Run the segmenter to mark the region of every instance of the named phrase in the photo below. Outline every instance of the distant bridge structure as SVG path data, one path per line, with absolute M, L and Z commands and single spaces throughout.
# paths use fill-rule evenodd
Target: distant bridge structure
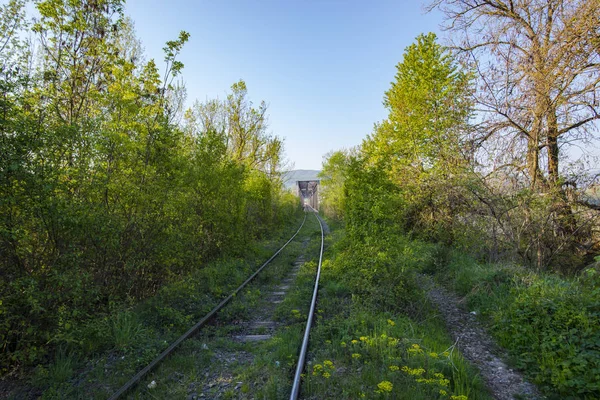
M 298 196 L 302 199 L 303 204 L 308 205 L 318 210 L 319 206 L 319 202 L 318 189 L 320 182 L 319 178 L 316 180 L 300 181 L 296 181 L 297 191 Z

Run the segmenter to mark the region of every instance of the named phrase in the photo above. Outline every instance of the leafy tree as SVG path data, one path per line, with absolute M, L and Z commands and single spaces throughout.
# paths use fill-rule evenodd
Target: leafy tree
M 396 78 L 391 87 L 385 94 L 384 104 L 389 111 L 388 118 L 376 126 L 374 133 L 364 141 L 361 149 L 368 167 L 385 170 L 387 176 L 399 189 L 403 205 L 401 222 L 408 231 L 415 230 L 438 238 L 442 234 L 450 234 L 444 239 L 451 240 L 450 228 L 461 202 L 461 195 L 458 183 L 463 177 L 469 166 L 467 153 L 463 151 L 464 147 L 463 139 L 468 132 L 468 123 L 471 112 L 469 97 L 471 90 L 470 75 L 460 70 L 450 53 L 437 43 L 435 34 L 430 34 L 418 36 L 415 43 L 406 49 L 402 62 L 398 64 Z
M 344 190 L 344 185 L 347 174 L 350 161 L 353 152 L 348 150 L 342 150 L 340 151 L 333 151 L 324 156 L 323 166 L 319 176 L 321 180 L 320 190 L 319 194 L 320 198 L 320 206 L 324 211 L 326 215 L 336 219 L 343 219 L 344 215 L 345 202 L 346 196 Z

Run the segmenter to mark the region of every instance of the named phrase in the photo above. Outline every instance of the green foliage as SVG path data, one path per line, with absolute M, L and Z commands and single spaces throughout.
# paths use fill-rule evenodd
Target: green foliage
M 183 65 L 177 58 L 190 36 L 185 31 L 164 46 L 166 67 L 162 75 L 153 60 L 141 64 L 141 52 L 130 22 L 123 18 L 123 1 L 74 2 L 66 0 L 48 0 L 35 3 L 41 17 L 31 28 L 26 24 L 24 2 L 10 1 L 0 12 L 0 44 L 5 49 L 0 56 L 0 320 L 1 374 L 43 363 L 58 345 L 72 346 L 92 352 L 112 347 L 127 348 L 144 332 L 126 313 L 100 323 L 89 322 L 155 294 L 167 283 L 178 280 L 212 259 L 229 254 L 240 254 L 253 240 L 298 211 L 296 200 L 280 193 L 279 162 L 283 149 L 280 141 L 267 135 L 266 106 L 255 110 L 248 101 L 244 82 L 235 85 L 231 101 L 238 104 L 236 130 L 248 142 L 238 156 L 231 150 L 230 132 L 211 129 L 189 129 L 174 122 L 179 120 L 185 89 L 173 81 L 182 73 Z M 33 33 L 40 44 L 37 50 L 20 40 L 21 33 Z M 39 55 L 40 65 L 32 68 L 30 58 Z M 8 26 L 22 31 L 12 34 Z
M 141 323 L 137 321 L 136 316 L 130 312 L 120 312 L 113 319 L 111 328 L 112 338 L 114 345 L 117 350 L 123 350 L 136 343 L 140 338 L 144 334 L 145 330 Z
M 470 307 L 477 310 L 490 321 L 493 332 L 502 346 L 508 349 L 516 365 L 521 368 L 553 398 L 569 397 L 587 399 L 597 398 L 600 394 L 598 377 L 600 373 L 600 353 L 597 345 L 600 338 L 600 328 L 597 323 L 600 310 L 600 286 L 593 276 L 567 279 L 551 275 L 536 274 L 515 266 L 478 263 L 472 258 L 459 251 L 445 252 L 446 263 L 437 272 L 437 278 L 451 284 L 454 289 L 467 296 Z
M 321 183 L 319 191 L 319 199 L 320 207 L 328 217 L 338 220 L 342 219 L 344 215 L 345 201 L 344 184 L 350 160 L 351 151 L 336 151 L 328 153 L 325 157 L 321 171 L 319 175 L 321 179 Z
M 303 385 L 307 395 L 317 398 L 354 398 L 441 399 L 464 395 L 471 399 L 485 399 L 489 398 L 480 379 L 453 346 L 446 334 L 443 322 L 439 317 L 432 316 L 433 309 L 425 300 L 414 279 L 414 273 L 424 264 L 430 264 L 434 246 L 418 242 L 388 231 L 384 236 L 364 236 L 359 240 L 347 235 L 328 250 L 329 256 L 324 263 L 317 321 L 310 340 L 321 344 L 314 350 Z

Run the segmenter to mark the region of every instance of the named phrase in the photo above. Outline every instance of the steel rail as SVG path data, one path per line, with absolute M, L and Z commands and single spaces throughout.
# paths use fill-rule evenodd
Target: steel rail
M 322 261 L 324 245 L 324 231 L 322 222 L 315 209 L 310 206 L 307 206 L 313 210 L 314 214 L 318 221 L 321 229 L 321 245 L 318 266 L 310 309 L 307 320 L 305 331 L 296 369 L 294 379 L 290 396 L 290 400 L 297 400 L 300 391 L 301 379 L 301 375 L 303 370 L 307 352 L 310 332 L 315 311 Z
M 116 400 L 125 393 L 138 384 L 141 379 L 158 364 L 174 351 L 178 346 L 182 342 L 191 336 L 232 299 L 266 267 L 299 233 L 303 226 L 306 220 L 306 214 L 301 225 L 293 236 L 257 270 L 226 298 L 223 300 L 185 333 L 181 336 L 159 355 L 143 369 L 140 371 L 108 399 L 111 400 Z

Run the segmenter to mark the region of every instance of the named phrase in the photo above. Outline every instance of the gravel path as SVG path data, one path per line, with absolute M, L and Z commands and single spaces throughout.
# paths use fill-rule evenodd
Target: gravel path
M 499 356 L 501 352 L 496 344 L 473 315 L 460 307 L 461 301 L 457 296 L 436 284 L 429 276 L 420 275 L 419 279 L 422 286 L 426 291 L 428 297 L 437 307 L 458 347 L 465 358 L 478 368 L 484 381 L 495 398 L 501 400 L 524 399 L 543 399 L 535 386 L 527 382 L 518 371 L 509 368 Z

